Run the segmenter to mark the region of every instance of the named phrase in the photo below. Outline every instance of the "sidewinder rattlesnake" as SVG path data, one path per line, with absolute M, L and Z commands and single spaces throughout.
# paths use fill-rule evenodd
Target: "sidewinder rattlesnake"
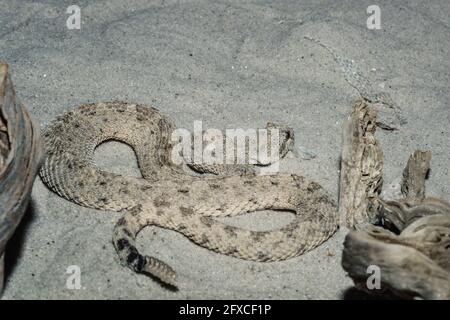
M 165 263 L 153 257 L 144 256 L 135 248 L 136 234 L 145 227 L 151 225 L 174 230 L 183 234 L 199 245 L 219 253 L 254 261 L 278 261 L 298 256 L 318 246 L 330 237 L 337 230 L 338 220 L 336 206 L 320 185 L 305 178 L 294 174 L 257 175 L 253 173 L 225 176 L 212 176 L 200 177 L 187 174 L 180 167 L 173 164 L 170 160 L 172 146 L 171 135 L 175 127 L 169 119 L 154 108 L 121 102 L 107 102 L 80 106 L 56 119 L 44 132 L 46 158 L 40 172 L 43 182 L 58 195 L 82 206 L 103 210 L 122 211 L 126 213 L 118 221 L 114 229 L 113 242 L 122 263 L 138 273 L 150 274 L 170 285 L 175 285 L 176 273 Z M 130 145 L 135 152 L 143 178 L 124 176 L 102 170 L 96 167 L 93 161 L 94 151 L 99 144 L 108 140 L 117 140 Z M 265 231 L 252 231 L 218 222 L 214 217 L 232 216 L 265 209 L 292 211 L 296 213 L 294 220 L 285 226 L 275 230 Z

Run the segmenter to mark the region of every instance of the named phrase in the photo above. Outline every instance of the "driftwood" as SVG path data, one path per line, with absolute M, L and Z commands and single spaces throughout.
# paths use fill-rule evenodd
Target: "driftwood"
M 382 228 L 373 226 L 373 230 L 349 232 L 344 243 L 345 247 L 342 260 L 343 267 L 354 281 L 357 288 L 373 294 L 392 293 L 399 297 L 412 298 L 420 297 L 424 299 L 450 299 L 450 276 L 449 269 L 440 266 L 435 259 L 430 258 L 428 254 L 434 251 L 444 260 L 450 260 L 445 244 L 441 242 L 428 241 L 423 238 L 424 234 L 401 235 L 397 236 Z M 369 266 L 377 266 L 380 271 L 380 290 L 368 288 L 366 282 L 371 274 L 368 270 Z M 443 228 L 438 227 L 446 220 L 436 220 L 434 225 L 428 221 L 423 221 L 424 226 L 430 223 L 428 228 L 425 232 L 432 235 Z M 416 248 L 424 245 L 433 250 L 423 253 Z M 428 218 L 442 218 L 444 217 L 430 216 Z M 450 222 L 447 215 L 447 227 Z
M 376 128 L 377 112 L 364 100 L 362 99 L 357 101 L 351 114 L 343 126 L 343 147 L 341 157 L 341 171 L 339 204 L 340 226 L 345 226 L 351 229 L 360 227 L 368 223 L 372 223 L 376 222 L 378 209 L 380 205 L 378 201 L 378 197 L 381 191 L 382 183 L 383 155 L 381 148 L 374 135 Z
M 428 172 L 430 168 L 431 156 L 431 152 L 427 151 L 423 152 L 423 151 L 418 150 L 411 155 L 403 172 L 403 178 L 401 188 L 403 195 L 407 198 L 414 198 L 423 199 L 425 196 L 425 180 Z
M 39 135 L 39 128 L 32 120 L 26 109 L 21 103 L 16 100 L 15 92 L 12 83 L 8 74 L 8 68 L 7 64 L 0 62 L 0 293 L 3 286 L 4 264 L 4 253 L 7 241 L 9 240 L 20 221 L 24 213 L 29 201 L 32 186 L 39 167 L 41 156 L 41 149 Z
M 450 204 L 440 199 L 425 197 L 425 180 L 430 167 L 431 153 L 417 150 L 409 159 L 403 173 L 403 178 L 401 188 L 404 199 L 386 201 L 378 197 L 379 192 L 375 198 L 367 198 L 368 203 L 375 203 L 376 207 L 368 205 L 368 210 L 372 209 L 371 214 L 366 214 L 367 222 L 382 221 L 384 226 L 388 226 L 397 233 L 378 226 L 360 223 L 360 230 L 352 231 L 346 236 L 342 261 L 342 265 L 354 282 L 357 287 L 370 293 L 389 291 L 401 297 L 431 299 L 450 299 Z M 367 168 L 380 168 L 382 163 L 374 164 L 372 159 L 368 166 L 357 162 L 359 166 L 347 168 L 343 175 L 351 185 L 346 187 L 344 191 L 354 190 L 356 182 L 364 190 L 373 190 L 373 184 L 377 182 L 369 179 L 366 187 L 360 177 Z M 370 289 L 366 283 L 369 276 L 368 270 L 369 266 L 377 266 L 380 271 L 380 290 Z M 354 206 L 345 206 L 349 211 L 345 212 L 346 216 L 350 217 L 356 212 L 359 216 L 364 218 L 363 208 Z M 354 122 L 368 112 L 356 106 L 351 116 Z M 350 130 L 347 134 L 356 138 L 362 127 Z M 341 199 L 351 199 L 351 195 L 341 195 Z M 363 195 L 359 194 L 360 203 L 364 203 Z M 353 150 L 358 150 L 358 146 L 353 146 Z M 350 142 L 344 139 L 344 144 Z M 364 147 L 364 140 L 360 144 Z M 356 179 L 352 178 L 355 174 Z

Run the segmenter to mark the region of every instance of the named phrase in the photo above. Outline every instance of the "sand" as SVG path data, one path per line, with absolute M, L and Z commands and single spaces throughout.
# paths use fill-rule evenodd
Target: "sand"
M 387 185 L 399 177 L 409 154 L 418 148 L 433 150 L 432 170 L 428 184 L 428 194 L 449 200 L 450 115 L 449 94 L 450 66 L 450 3 L 444 0 L 416 1 L 400 4 L 389 1 L 378 1 L 381 11 L 381 30 L 369 30 L 366 25 L 368 1 L 216 1 L 151 1 L 141 0 L 75 1 L 81 9 L 81 31 L 66 28 L 67 4 L 57 0 L 40 2 L 0 0 L 0 58 L 8 63 L 18 96 L 43 127 L 56 116 L 80 104 L 100 101 L 125 100 L 154 106 L 172 118 L 179 127 L 192 130 L 194 121 L 202 120 L 204 128 L 259 128 L 269 121 L 291 125 L 295 130 L 297 155 L 292 154 L 280 164 L 281 171 L 301 174 L 321 184 L 337 201 L 341 126 L 359 93 L 346 81 L 340 67 L 326 50 L 304 37 L 313 36 L 344 57 L 354 61 L 376 89 L 389 93 L 405 121 L 394 132 L 379 130 L 377 135 L 385 152 L 385 181 Z M 169 291 L 150 279 L 121 266 L 111 243 L 112 229 L 120 213 L 94 211 L 75 205 L 50 192 L 38 177 L 34 186 L 31 206 L 7 249 L 7 277 L 3 299 L 223 299 L 344 299 L 367 296 L 357 293 L 340 265 L 345 232 L 340 232 L 320 247 L 300 257 L 278 263 L 258 263 L 245 261 L 213 253 L 192 243 L 180 233 L 148 227 L 140 234 L 138 242 L 141 249 L 170 263 L 179 274 L 179 291 Z M 117 142 L 100 146 L 96 155 L 97 162 L 101 167 L 127 174 L 140 175 L 131 149 Z M 281 225 L 293 217 L 288 214 L 266 213 L 235 219 L 229 223 L 255 228 L 269 228 Z M 81 289 L 67 287 L 68 266 L 79 266 Z M 393 119 L 393 109 L 384 108 L 379 116 L 388 122 Z M 316 157 L 304 156 L 305 150 Z

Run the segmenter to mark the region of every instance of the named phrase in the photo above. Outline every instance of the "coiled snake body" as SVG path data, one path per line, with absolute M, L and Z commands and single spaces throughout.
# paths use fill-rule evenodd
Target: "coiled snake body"
M 318 246 L 331 236 L 337 228 L 337 214 L 335 204 L 318 184 L 294 174 L 261 175 L 251 174 L 200 177 L 189 175 L 170 161 L 172 147 L 171 136 L 174 127 L 170 120 L 155 109 L 139 105 L 120 102 L 108 102 L 81 106 L 56 119 L 44 132 L 46 158 L 40 172 L 43 182 L 53 191 L 65 198 L 82 206 L 103 210 L 124 211 L 124 216 L 118 220 L 114 230 L 113 243 L 123 264 L 140 273 L 148 273 L 171 285 L 175 284 L 176 273 L 165 263 L 155 258 L 141 255 L 135 247 L 136 234 L 145 226 L 154 225 L 180 232 L 199 245 L 223 254 L 254 261 L 277 261 L 297 256 Z M 101 170 L 93 163 L 94 150 L 100 143 L 111 139 L 123 142 L 131 146 L 135 152 L 143 178 L 124 176 Z M 227 225 L 218 221 L 214 217 L 232 216 L 264 209 L 289 210 L 296 212 L 294 220 L 283 228 L 267 231 L 253 231 Z

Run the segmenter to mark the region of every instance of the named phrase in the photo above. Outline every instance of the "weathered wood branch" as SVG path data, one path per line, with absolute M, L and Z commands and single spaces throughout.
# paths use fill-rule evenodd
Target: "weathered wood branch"
M 403 179 L 402 183 L 401 188 L 403 195 L 407 198 L 416 198 L 421 199 L 425 197 L 425 182 L 427 174 L 430 168 L 431 156 L 431 151 L 424 151 L 416 150 L 410 157 L 405 168 L 403 172 Z
M 3 268 L 5 246 L 19 223 L 23 215 L 28 204 L 33 183 L 39 167 L 42 152 L 40 143 L 39 132 L 39 127 L 33 121 L 24 106 L 16 100 L 15 92 L 12 83 L 8 74 L 8 66 L 4 63 L 0 62 L 0 258 L 0 277 L 1 279 L 0 284 L 3 284 L 4 266 Z
M 377 221 L 378 209 L 379 206 L 378 197 L 381 191 L 382 184 L 383 154 L 378 142 L 375 136 L 377 115 L 375 110 L 371 108 L 366 100 L 361 99 L 357 101 L 351 114 L 344 124 L 343 129 L 343 144 L 341 156 L 341 165 L 340 186 L 339 205 L 340 225 L 345 226 L 351 229 L 357 228 L 368 223 L 373 223 Z
M 350 232 L 345 238 L 342 266 L 353 280 L 358 288 L 374 293 L 366 284 L 369 275 L 367 271 L 369 266 L 377 266 L 381 273 L 381 290 L 388 290 L 400 296 L 411 298 L 438 299 L 450 299 L 450 203 L 440 199 L 425 197 L 425 180 L 430 167 L 431 153 L 417 150 L 409 159 L 403 172 L 402 191 L 404 199 L 386 201 L 379 199 L 378 215 L 395 227 L 401 234 L 396 234 L 380 227 L 366 225 L 363 230 Z
M 450 275 L 448 266 L 445 270 L 445 264 L 441 266 L 429 254 L 434 251 L 433 257 L 439 256 L 442 260 L 450 261 L 449 250 L 445 250 L 445 241 L 433 242 L 437 239 L 422 239 L 423 234 L 396 235 L 379 227 L 373 227 L 372 230 L 350 232 L 345 238 L 342 265 L 354 281 L 357 287 L 369 293 L 392 292 L 402 298 L 413 298 L 420 297 L 424 299 L 450 299 Z M 366 282 L 370 275 L 367 271 L 369 266 L 377 266 L 380 271 L 381 285 L 379 289 L 369 289 Z M 432 234 L 442 229 L 438 226 L 428 225 L 426 233 Z M 428 250 L 418 251 L 417 247 L 428 247 Z M 431 221 L 423 221 L 419 223 L 427 225 Z M 447 215 L 445 222 L 450 223 Z M 432 218 L 437 216 L 430 216 L 422 219 Z M 436 221 L 440 225 L 444 220 Z

